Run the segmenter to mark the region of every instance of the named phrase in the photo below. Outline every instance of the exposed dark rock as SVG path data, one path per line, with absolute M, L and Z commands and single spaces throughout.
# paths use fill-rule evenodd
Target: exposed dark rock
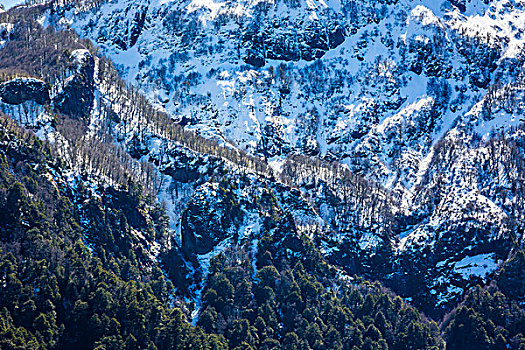
M 127 20 L 127 24 L 125 28 L 125 33 L 124 37 L 117 37 L 114 39 L 114 43 L 123 50 L 127 50 L 133 47 L 136 43 L 144 27 L 147 11 L 147 7 L 143 6 L 138 9 L 126 9 L 126 12 L 131 10 L 135 10 L 133 17 Z
M 147 25 L 150 0 L 138 0 L 131 1 L 125 6 L 118 6 L 114 8 L 110 12 L 105 14 L 105 18 L 100 18 L 104 23 L 104 27 L 100 33 L 99 39 L 107 45 L 123 50 L 128 50 L 134 46 L 137 42 L 144 29 Z M 56 9 L 57 13 L 63 13 L 64 10 L 69 10 L 71 6 L 65 5 L 64 7 Z
M 215 184 L 207 183 L 200 187 L 188 205 L 182 216 L 182 249 L 187 257 L 193 257 L 197 254 L 205 254 L 209 252 L 220 242 L 226 238 L 231 236 L 237 232 L 242 218 L 242 213 L 240 209 L 240 204 L 235 200 L 233 191 L 227 183 Z
M 147 12 L 147 7 L 142 7 L 141 10 L 136 13 L 133 20 L 133 24 L 130 29 L 129 47 L 133 47 L 137 41 L 143 29 Z
M 72 58 L 77 65 L 76 71 L 71 77 L 67 79 L 61 91 L 53 98 L 53 102 L 58 111 L 64 114 L 83 119 L 87 119 L 94 102 L 94 89 L 95 85 L 94 76 L 95 62 L 93 57 L 87 50 L 77 50 L 72 53 Z
M 27 101 L 33 101 L 39 104 L 43 105 L 48 103 L 50 99 L 49 94 L 49 85 L 42 80 L 31 78 L 17 78 L 0 85 L 0 99 L 5 103 L 15 105 L 21 104 Z
M 171 161 L 167 164 L 162 164 L 162 173 L 169 176 L 174 180 L 179 182 L 186 183 L 193 182 L 205 176 L 213 174 L 223 174 L 223 168 L 218 159 L 212 157 L 196 156 L 188 153 L 181 149 L 175 148 L 168 152 Z M 153 161 L 158 166 L 161 164 L 157 161 Z
M 201 175 L 198 170 L 191 167 L 183 166 L 168 166 L 163 172 L 163 173 L 172 177 L 176 181 L 184 183 L 188 183 L 200 179 Z
M 248 32 L 244 34 L 242 39 L 243 45 L 246 49 L 243 59 L 246 63 L 259 68 L 264 66 L 266 62 L 265 63 L 264 43 L 261 37 L 258 32 L 259 30 L 258 26 L 253 26 Z
M 336 48 L 338 46 L 344 42 L 345 38 L 345 31 L 343 27 L 337 24 L 328 34 L 329 38 L 329 43 L 330 49 Z
M 10 32 L 9 27 L 8 27 L 5 25 L 0 25 L 0 40 L 8 40 L 10 36 Z
M 246 57 L 245 55 L 244 60 L 246 63 L 258 68 L 262 67 L 266 64 L 264 56 L 262 52 L 258 51 L 251 49 L 253 50 L 247 50 Z
M 465 12 L 466 10 L 466 0 L 450 0 L 450 3 L 454 6 L 458 8 L 461 12 Z
M 128 150 L 129 154 L 134 158 L 139 159 L 143 156 L 148 154 L 150 151 L 144 142 L 141 142 L 140 138 L 138 136 L 134 136 L 129 145 Z
M 300 24 L 292 24 L 285 20 L 275 22 L 270 26 L 263 28 L 258 27 L 259 24 L 250 26 L 249 32 L 243 36 L 243 46 L 247 48 L 243 58 L 245 62 L 256 67 L 263 67 L 266 59 L 289 61 L 295 61 L 302 60 L 311 61 L 323 57 L 328 50 L 333 49 L 340 45 L 345 40 L 345 32 L 343 27 L 335 21 L 331 21 L 324 25 L 314 22 L 303 29 Z

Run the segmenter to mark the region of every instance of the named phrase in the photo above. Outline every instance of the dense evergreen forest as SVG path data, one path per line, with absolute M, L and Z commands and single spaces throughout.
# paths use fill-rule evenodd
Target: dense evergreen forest
M 131 182 L 117 189 L 110 187 L 98 190 L 96 195 L 87 189 L 78 191 L 74 198 L 70 189 L 54 175 L 61 164 L 51 154 L 50 147 L 30 133 L 19 128 L 9 117 L 1 115 L 0 221 L 1 243 L 1 294 L 0 349 L 57 349 L 66 348 L 89 349 L 120 349 L 129 348 L 188 349 L 198 345 L 202 349 L 223 349 L 226 345 L 220 336 L 208 335 L 188 324 L 174 297 L 172 283 L 166 280 L 158 264 L 147 264 L 135 242 L 131 231 L 133 226 L 141 225 L 153 235 L 162 235 L 165 231 L 166 220 L 161 209 L 152 204 L 151 198 L 143 195 L 141 189 Z M 82 222 L 89 222 L 93 225 L 88 232 L 84 232 Z M 82 211 L 72 203 L 78 201 L 84 203 Z M 107 203 L 106 197 L 112 197 L 111 204 Z
M 137 102 L 119 117 L 109 106 L 103 108 L 105 118 L 123 120 L 122 139 L 132 135 L 138 147 L 115 146 L 109 125 L 94 136 L 90 134 L 85 115 L 75 114 L 58 103 L 3 105 L 0 115 L 0 349 L 282 349 L 409 350 L 525 349 L 525 252 L 512 246 L 510 258 L 492 275 L 490 284 L 480 282 L 443 316 L 432 319 L 372 277 L 381 266 L 377 256 L 365 261 L 373 267 L 363 276 L 350 274 L 322 254 L 320 242 L 301 231 L 291 214 L 281 208 L 276 197 L 269 190 L 248 204 L 265 212 L 263 234 L 252 248 L 251 243 L 228 247 L 212 258 L 206 275 L 195 269 L 195 255 L 188 256 L 171 236 L 167 211 L 155 196 L 162 185 L 162 178 L 152 165 L 141 160 L 140 146 L 149 129 L 180 145 L 195 158 L 209 156 L 214 167 L 206 176 L 216 179 L 234 222 L 240 206 L 233 194 L 237 189 L 231 178 L 247 183 L 254 174 L 262 175 L 288 189 L 306 183 L 313 187 L 336 188 L 345 194 L 337 215 L 364 231 L 381 223 L 381 238 L 387 241 L 396 233 L 397 217 L 387 209 L 390 199 L 384 189 L 351 173 L 340 165 L 298 155 L 288 158 L 281 174 L 273 174 L 264 160 L 207 140 L 174 124 L 166 114 L 155 110 L 137 90 L 127 86 L 116 74 L 109 59 L 102 57 L 88 40 L 81 40 L 71 31 L 56 31 L 50 26 L 44 29 L 34 18 L 43 10 L 38 6 L 10 13 L 9 21 L 16 23 L 9 40 L 0 50 L 0 78 L 2 82 L 21 77 L 40 79 L 50 86 L 67 78 L 75 69 L 69 59 L 73 50 L 86 49 L 99 59 L 99 80 L 113 83 L 120 97 Z M 62 138 L 54 142 L 44 141 L 33 132 L 39 128 L 29 118 L 43 111 L 52 116 L 51 124 Z M 226 177 L 227 166 L 243 170 Z M 344 218 L 355 210 L 362 210 L 362 216 Z M 138 130 L 131 125 L 138 120 L 145 124 Z M 6 13 L 0 15 L 0 22 L 8 20 Z M 315 205 L 316 197 L 307 198 Z

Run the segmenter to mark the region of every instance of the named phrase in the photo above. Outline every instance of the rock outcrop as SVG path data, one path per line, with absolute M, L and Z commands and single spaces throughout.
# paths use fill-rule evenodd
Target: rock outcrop
M 63 82 L 63 86 L 53 98 L 53 103 L 56 109 L 62 113 L 82 119 L 88 118 L 92 108 L 94 100 L 95 80 L 94 76 L 95 68 L 95 61 L 92 55 L 86 50 L 76 50 L 71 53 L 71 60 L 76 67 L 73 74 Z
M 41 105 L 49 104 L 50 98 L 49 93 L 50 89 L 49 85 L 45 82 L 39 79 L 31 78 L 16 78 L 0 85 L 0 98 L 2 102 L 13 105 L 18 105 L 29 101 L 33 101 Z
M 234 200 L 234 195 L 231 188 L 224 183 L 206 183 L 197 189 L 197 191 L 189 203 L 182 217 L 182 248 L 185 254 L 190 258 L 196 254 L 205 254 L 210 252 L 218 243 L 227 238 L 233 236 L 238 229 L 242 219 L 239 203 Z

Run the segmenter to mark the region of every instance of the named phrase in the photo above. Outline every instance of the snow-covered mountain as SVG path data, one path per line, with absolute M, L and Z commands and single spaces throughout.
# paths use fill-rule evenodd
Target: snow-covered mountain
M 38 127 L 41 137 L 67 144 L 55 130 L 43 104 L 75 117 L 87 125 L 87 138 L 102 135 L 126 155 L 134 168 L 152 168 L 138 176 L 155 178 L 157 197 L 167 207 L 176 244 L 180 246 L 190 270 L 205 272 L 211 257 L 230 245 L 255 243 L 262 235 L 293 218 L 295 229 L 318 243 L 328 260 L 347 271 L 382 281 L 429 312 L 436 304 L 444 309 L 471 284 L 486 279 L 524 238 L 524 203 L 523 56 L 525 9 L 521 2 L 504 0 L 491 3 L 456 1 L 224 1 L 115 0 L 111 1 L 53 1 L 41 7 L 40 24 L 72 29 L 95 44 L 134 89 L 121 82 L 112 64 L 106 59 L 84 50 L 68 52 L 70 71 L 47 88 L 37 80 L 10 81 L 0 87 L 5 110 Z M 48 91 L 44 102 L 36 94 L 16 93 L 20 83 L 32 91 Z M 26 115 L 11 103 L 25 102 Z M 3 36 L 9 42 L 10 26 L 6 23 Z M 23 101 L 12 101 L 9 96 L 24 96 Z
M 202 134 L 269 158 L 294 152 L 315 155 L 348 164 L 353 171 L 371 176 L 387 187 L 406 195 L 420 180 L 433 145 L 454 127 L 463 127 L 483 137 L 496 128 L 520 124 L 519 113 L 490 110 L 487 101 L 506 85 L 517 81 L 520 69 L 522 40 L 520 33 L 525 14 L 519 3 L 502 1 L 489 5 L 481 3 L 419 2 L 299 2 L 128 1 L 101 1 L 91 9 L 87 4 L 71 8 L 58 6 L 51 17 L 58 24 L 70 25 L 83 36 L 91 39 L 111 58 L 128 81 L 141 88 L 153 102 L 166 109 L 173 118 Z

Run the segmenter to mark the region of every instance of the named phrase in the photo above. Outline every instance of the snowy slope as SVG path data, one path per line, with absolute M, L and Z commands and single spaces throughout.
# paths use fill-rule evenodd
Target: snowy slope
M 496 121 L 479 119 L 479 105 L 490 86 L 515 82 L 522 41 L 519 28 L 525 14 L 519 4 L 501 1 L 491 6 L 469 3 L 465 8 L 448 3 L 402 1 L 391 5 L 379 3 L 371 5 L 366 2 L 292 2 L 132 1 L 107 1 L 98 8 L 88 11 L 58 9 L 60 21 L 69 23 L 82 35 L 92 39 L 111 57 L 128 81 L 140 87 L 154 103 L 167 110 L 174 119 L 205 136 L 233 144 L 252 153 L 268 156 L 282 156 L 291 151 L 335 159 L 347 164 L 354 171 L 372 176 L 385 186 L 407 195 L 425 169 L 425 160 L 436 141 L 452 128 L 463 122 L 484 136 L 494 128 L 519 124 L 519 117 L 501 116 Z M 316 49 L 320 58 L 312 61 L 305 52 Z M 265 63 L 261 68 L 250 58 L 254 55 Z

